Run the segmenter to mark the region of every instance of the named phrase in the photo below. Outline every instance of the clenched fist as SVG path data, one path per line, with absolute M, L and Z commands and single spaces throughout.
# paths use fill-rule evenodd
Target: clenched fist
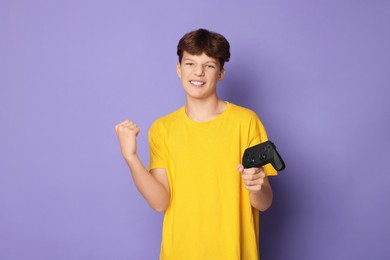
M 136 138 L 140 131 L 140 128 L 133 122 L 129 120 L 125 120 L 115 126 L 115 130 L 120 143 L 120 145 L 123 157 L 127 160 L 132 158 L 132 157 L 136 156 L 137 152 L 137 143 Z

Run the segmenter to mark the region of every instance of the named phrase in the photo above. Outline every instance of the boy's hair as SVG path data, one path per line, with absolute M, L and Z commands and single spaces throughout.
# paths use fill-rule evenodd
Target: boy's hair
M 220 66 L 222 70 L 225 62 L 228 62 L 230 58 L 230 44 L 223 35 L 203 29 L 199 29 L 185 34 L 180 40 L 177 47 L 177 54 L 179 57 L 179 62 L 181 63 L 184 51 L 185 51 L 192 55 L 200 55 L 204 53 L 208 56 L 219 60 Z

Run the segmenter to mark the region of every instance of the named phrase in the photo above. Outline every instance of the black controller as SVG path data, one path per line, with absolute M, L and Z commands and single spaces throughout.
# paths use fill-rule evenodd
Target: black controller
M 261 167 L 269 163 L 271 163 L 275 170 L 279 171 L 284 169 L 285 165 L 281 157 L 277 151 L 275 145 L 271 141 L 267 141 L 257 145 L 247 148 L 244 153 L 242 161 L 244 168 Z

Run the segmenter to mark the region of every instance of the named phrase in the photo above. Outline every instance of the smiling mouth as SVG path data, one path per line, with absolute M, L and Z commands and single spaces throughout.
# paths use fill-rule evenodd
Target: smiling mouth
M 190 81 L 191 84 L 195 86 L 203 86 L 205 83 L 206 82 L 198 81 Z

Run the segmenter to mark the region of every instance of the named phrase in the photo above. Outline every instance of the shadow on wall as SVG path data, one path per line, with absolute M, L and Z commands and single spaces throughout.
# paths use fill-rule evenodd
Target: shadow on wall
M 279 150 L 286 164 L 286 169 L 278 174 L 280 176 L 269 178 L 273 189 L 274 195 L 274 199 L 272 207 L 261 215 L 260 234 L 260 246 L 261 256 L 265 259 L 278 259 L 278 257 L 283 255 L 282 251 L 277 245 L 287 238 L 291 237 L 289 225 L 294 213 L 294 208 L 299 207 L 294 201 L 296 201 L 293 196 L 295 188 L 290 185 L 292 176 L 298 171 L 299 166 L 294 164 L 294 157 L 299 156 L 294 153 L 292 153 L 288 147 L 292 147 L 294 142 L 288 139 L 285 132 L 287 128 L 280 128 L 280 120 L 269 120 L 270 125 L 267 125 L 267 129 L 273 129 L 278 130 L 270 136 L 280 136 L 279 140 L 284 144 Z M 221 98 L 235 104 L 243 106 L 255 111 L 264 111 L 263 115 L 258 116 L 262 118 L 269 118 L 273 115 L 266 115 L 269 111 L 268 103 L 273 103 L 272 101 L 264 102 L 271 95 L 265 88 L 261 75 L 247 67 L 242 66 L 238 68 L 233 67 L 228 70 L 234 72 L 227 74 L 223 82 L 220 83 L 219 90 L 219 94 Z
M 288 243 L 292 237 L 299 237 L 299 234 L 293 235 L 291 233 L 292 229 L 291 228 L 292 219 L 297 217 L 293 215 L 299 210 L 295 207 L 299 207 L 293 195 L 295 188 L 288 184 L 293 175 L 295 175 L 296 169 L 289 160 L 285 162 L 286 164 L 286 170 L 278 173 L 280 174 L 276 177 L 271 177 L 270 180 L 274 195 L 273 205 L 265 212 L 261 213 L 260 222 L 260 248 L 261 256 L 265 259 L 285 259 L 285 253 L 277 245 Z

